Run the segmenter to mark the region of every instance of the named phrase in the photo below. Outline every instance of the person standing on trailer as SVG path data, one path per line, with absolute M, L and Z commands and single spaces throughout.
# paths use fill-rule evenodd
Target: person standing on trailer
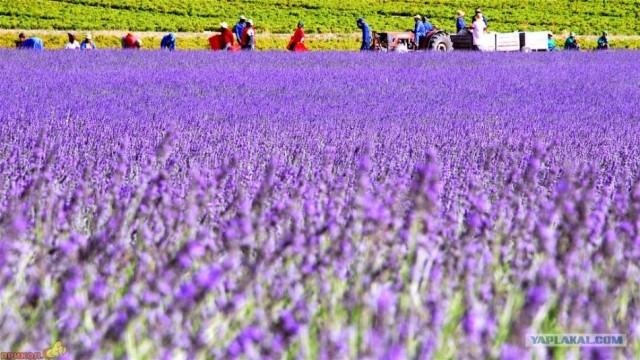
M 243 50 L 254 51 L 256 43 L 255 38 L 255 30 L 253 20 L 250 19 L 246 21 L 246 26 L 243 31 L 241 39 L 242 39 L 241 45 Z
M 246 20 L 245 16 L 240 16 L 238 23 L 234 26 L 233 31 L 235 35 L 237 43 L 242 45 L 242 35 L 244 30 L 246 26 Z
M 573 32 L 571 32 L 569 37 L 566 40 L 564 45 L 564 49 L 567 50 L 579 51 L 580 49 L 579 45 L 576 38 L 576 34 Z
M 476 7 L 475 13 L 476 15 L 480 15 L 482 19 L 482 20 L 487 28 L 488 28 L 488 22 L 486 17 L 482 14 L 481 9 L 479 6 L 477 9 Z M 474 22 L 475 20 L 475 15 L 474 17 Z
M 362 31 L 362 43 L 360 49 L 360 51 L 367 51 L 371 49 L 371 42 L 372 38 L 369 26 L 368 25 L 363 18 L 358 18 L 357 21 L 357 25 Z
M 598 39 L 597 46 L 597 50 L 609 50 L 610 48 L 609 44 L 608 31 L 604 30 L 606 31 L 603 31 L 602 36 Z
M 461 10 L 458 10 L 456 14 L 457 14 L 456 27 L 456 33 L 459 34 L 462 32 L 466 32 L 467 30 L 467 26 L 465 21 L 464 18 L 465 13 Z
M 81 43 L 80 48 L 82 50 L 95 50 L 97 49 L 96 45 L 92 40 L 92 35 L 91 33 L 87 33 L 87 34 L 84 41 Z
M 168 49 L 169 51 L 173 51 L 175 50 L 177 41 L 175 33 L 174 34 L 173 32 L 166 35 L 162 38 L 160 46 L 161 50 Z
M 481 14 L 476 14 L 472 26 L 473 46 L 473 50 L 483 50 L 483 46 L 484 34 L 487 27 L 483 20 Z
M 415 24 L 413 34 L 414 32 L 414 45 L 415 49 L 419 49 L 421 40 L 426 36 L 425 28 L 420 15 L 415 15 L 414 18 Z
M 68 42 L 65 46 L 65 49 L 70 50 L 76 50 L 80 49 L 80 44 L 77 40 L 77 38 L 75 34 L 71 32 L 69 32 L 68 35 Z

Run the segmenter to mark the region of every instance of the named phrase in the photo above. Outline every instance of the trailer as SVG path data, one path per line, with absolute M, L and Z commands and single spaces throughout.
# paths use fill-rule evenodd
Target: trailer
M 522 51 L 526 52 L 533 51 L 548 51 L 548 36 L 549 32 L 543 31 L 537 32 L 523 32 L 501 33 L 489 33 L 484 35 L 483 40 L 482 50 L 487 51 L 511 52 L 518 51 Z M 463 33 L 450 36 L 455 50 L 473 50 L 473 38 L 470 32 Z

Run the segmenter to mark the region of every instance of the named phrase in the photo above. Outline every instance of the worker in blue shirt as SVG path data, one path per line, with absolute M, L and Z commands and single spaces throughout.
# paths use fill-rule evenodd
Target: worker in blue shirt
M 422 19 L 426 34 L 433 30 L 434 28 L 434 27 L 428 20 L 426 16 L 423 16 Z
M 86 36 L 85 40 L 80 44 L 80 49 L 83 50 L 95 50 L 97 49 L 96 45 L 92 40 L 92 34 L 90 33 L 89 32 Z
M 246 26 L 246 17 L 244 16 L 240 16 L 238 23 L 234 26 L 233 31 L 235 35 L 237 43 L 240 44 L 242 43 L 242 35 L 244 30 Z
M 426 34 L 424 25 L 421 20 L 421 16 L 419 15 L 415 15 L 414 17 L 415 23 L 414 32 L 413 30 L 414 36 L 414 44 L 416 49 L 418 49 L 420 45 L 420 41 L 424 38 Z
M 571 32 L 569 37 L 566 40 L 564 45 L 564 49 L 567 50 L 572 50 L 576 51 L 580 50 L 580 48 L 577 42 L 576 38 L 576 34 L 573 32 Z
M 362 31 L 362 44 L 360 50 L 361 51 L 367 51 L 371 49 L 371 42 L 372 38 L 369 26 L 368 25 L 363 18 L 358 18 L 357 23 L 358 29 L 359 27 Z
M 176 46 L 176 37 L 175 33 L 169 33 L 162 38 L 161 45 L 161 49 L 167 49 L 170 51 L 174 51 Z
M 44 49 L 44 45 L 43 41 L 39 38 L 37 37 L 33 37 L 26 39 L 25 35 L 22 33 L 19 34 L 19 39 L 16 43 L 16 48 L 23 49 L 27 49 L 42 50 Z
M 597 50 L 608 50 L 610 49 L 609 44 L 608 31 L 603 31 L 602 36 L 598 39 L 597 44 Z
M 548 35 L 548 51 L 557 51 L 556 44 L 552 34 L 551 31 Z
M 461 10 L 458 10 L 457 12 L 456 29 L 456 33 L 459 33 L 463 31 L 466 32 L 467 30 L 467 26 L 465 21 L 464 18 L 465 13 Z

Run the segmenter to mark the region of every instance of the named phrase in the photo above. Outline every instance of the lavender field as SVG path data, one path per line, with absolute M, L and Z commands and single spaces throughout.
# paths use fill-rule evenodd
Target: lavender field
M 39 351 L 60 340 L 69 351 L 63 358 L 91 359 L 300 359 L 453 359 L 640 358 L 640 52 L 522 54 L 451 53 L 447 54 L 266 53 L 240 54 L 133 52 L 0 52 L 0 351 Z M 626 333 L 629 345 L 623 348 L 526 348 L 526 333 Z

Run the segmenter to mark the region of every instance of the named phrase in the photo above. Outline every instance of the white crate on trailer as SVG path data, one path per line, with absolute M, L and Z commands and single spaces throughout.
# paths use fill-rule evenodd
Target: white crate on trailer
M 520 35 L 517 31 L 513 33 L 495 33 L 495 51 L 520 51 Z
M 524 39 L 522 46 L 527 48 L 533 51 L 548 51 L 548 36 L 549 32 L 543 31 L 539 31 L 537 32 L 523 32 Z

